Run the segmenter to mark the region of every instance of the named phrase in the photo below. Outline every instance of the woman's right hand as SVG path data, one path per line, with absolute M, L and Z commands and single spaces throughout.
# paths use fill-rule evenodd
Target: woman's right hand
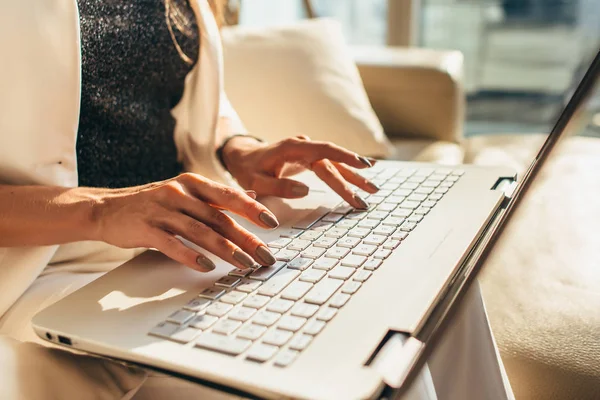
M 94 213 L 97 229 L 95 236 L 101 240 L 122 248 L 134 248 L 138 247 L 155 248 L 171 258 L 196 270 L 207 272 L 215 268 L 214 263 L 204 255 L 184 245 L 176 236 L 182 237 L 239 268 L 244 269 L 256 267 L 256 262 L 262 265 L 272 265 L 277 261 L 264 242 L 241 226 L 221 210 L 227 210 L 243 217 L 261 227 L 272 229 L 278 226 L 277 218 L 265 207 L 255 200 L 256 193 L 242 191 L 207 179 L 196 174 L 185 173 L 175 178 L 164 181 L 136 187 L 112 190 L 98 198 Z

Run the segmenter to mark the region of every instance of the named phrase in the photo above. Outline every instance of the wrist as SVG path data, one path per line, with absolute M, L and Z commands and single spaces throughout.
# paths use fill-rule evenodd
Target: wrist
M 237 162 L 245 157 L 249 153 L 265 145 L 259 138 L 247 135 L 236 135 L 227 139 L 219 150 L 220 154 L 219 157 L 224 167 L 230 172 Z

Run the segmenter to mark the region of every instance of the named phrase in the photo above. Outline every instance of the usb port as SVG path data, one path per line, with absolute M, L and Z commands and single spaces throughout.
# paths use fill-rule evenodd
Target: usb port
M 72 346 L 72 342 L 71 339 L 60 335 L 58 335 L 58 339 L 59 343 L 70 346 Z

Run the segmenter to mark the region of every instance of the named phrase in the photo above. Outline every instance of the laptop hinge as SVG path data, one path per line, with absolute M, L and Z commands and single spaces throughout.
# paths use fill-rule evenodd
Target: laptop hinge
M 388 386 L 394 389 L 399 389 L 407 379 L 409 372 L 413 369 L 413 365 L 419 358 L 419 354 L 424 350 L 424 343 L 415 338 L 399 332 L 390 336 L 373 359 L 371 365 L 381 376 L 384 383 Z

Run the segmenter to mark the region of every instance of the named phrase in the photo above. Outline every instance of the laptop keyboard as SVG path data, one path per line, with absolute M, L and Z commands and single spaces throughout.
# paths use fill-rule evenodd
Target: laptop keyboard
M 375 168 L 359 172 L 382 189 L 373 196 L 359 190 L 359 194 L 369 202 L 371 209 L 364 211 L 356 210 L 344 203 L 324 215 L 320 214 L 309 215 L 286 230 L 280 230 L 280 238 L 268 243 L 278 261 L 272 266 L 250 271 L 235 269 L 204 290 L 181 309 L 176 311 L 151 330 L 149 334 L 182 344 L 244 358 L 251 361 L 283 367 L 290 365 L 335 316 L 390 255 L 415 228 L 463 174 L 462 170 L 441 169 Z

